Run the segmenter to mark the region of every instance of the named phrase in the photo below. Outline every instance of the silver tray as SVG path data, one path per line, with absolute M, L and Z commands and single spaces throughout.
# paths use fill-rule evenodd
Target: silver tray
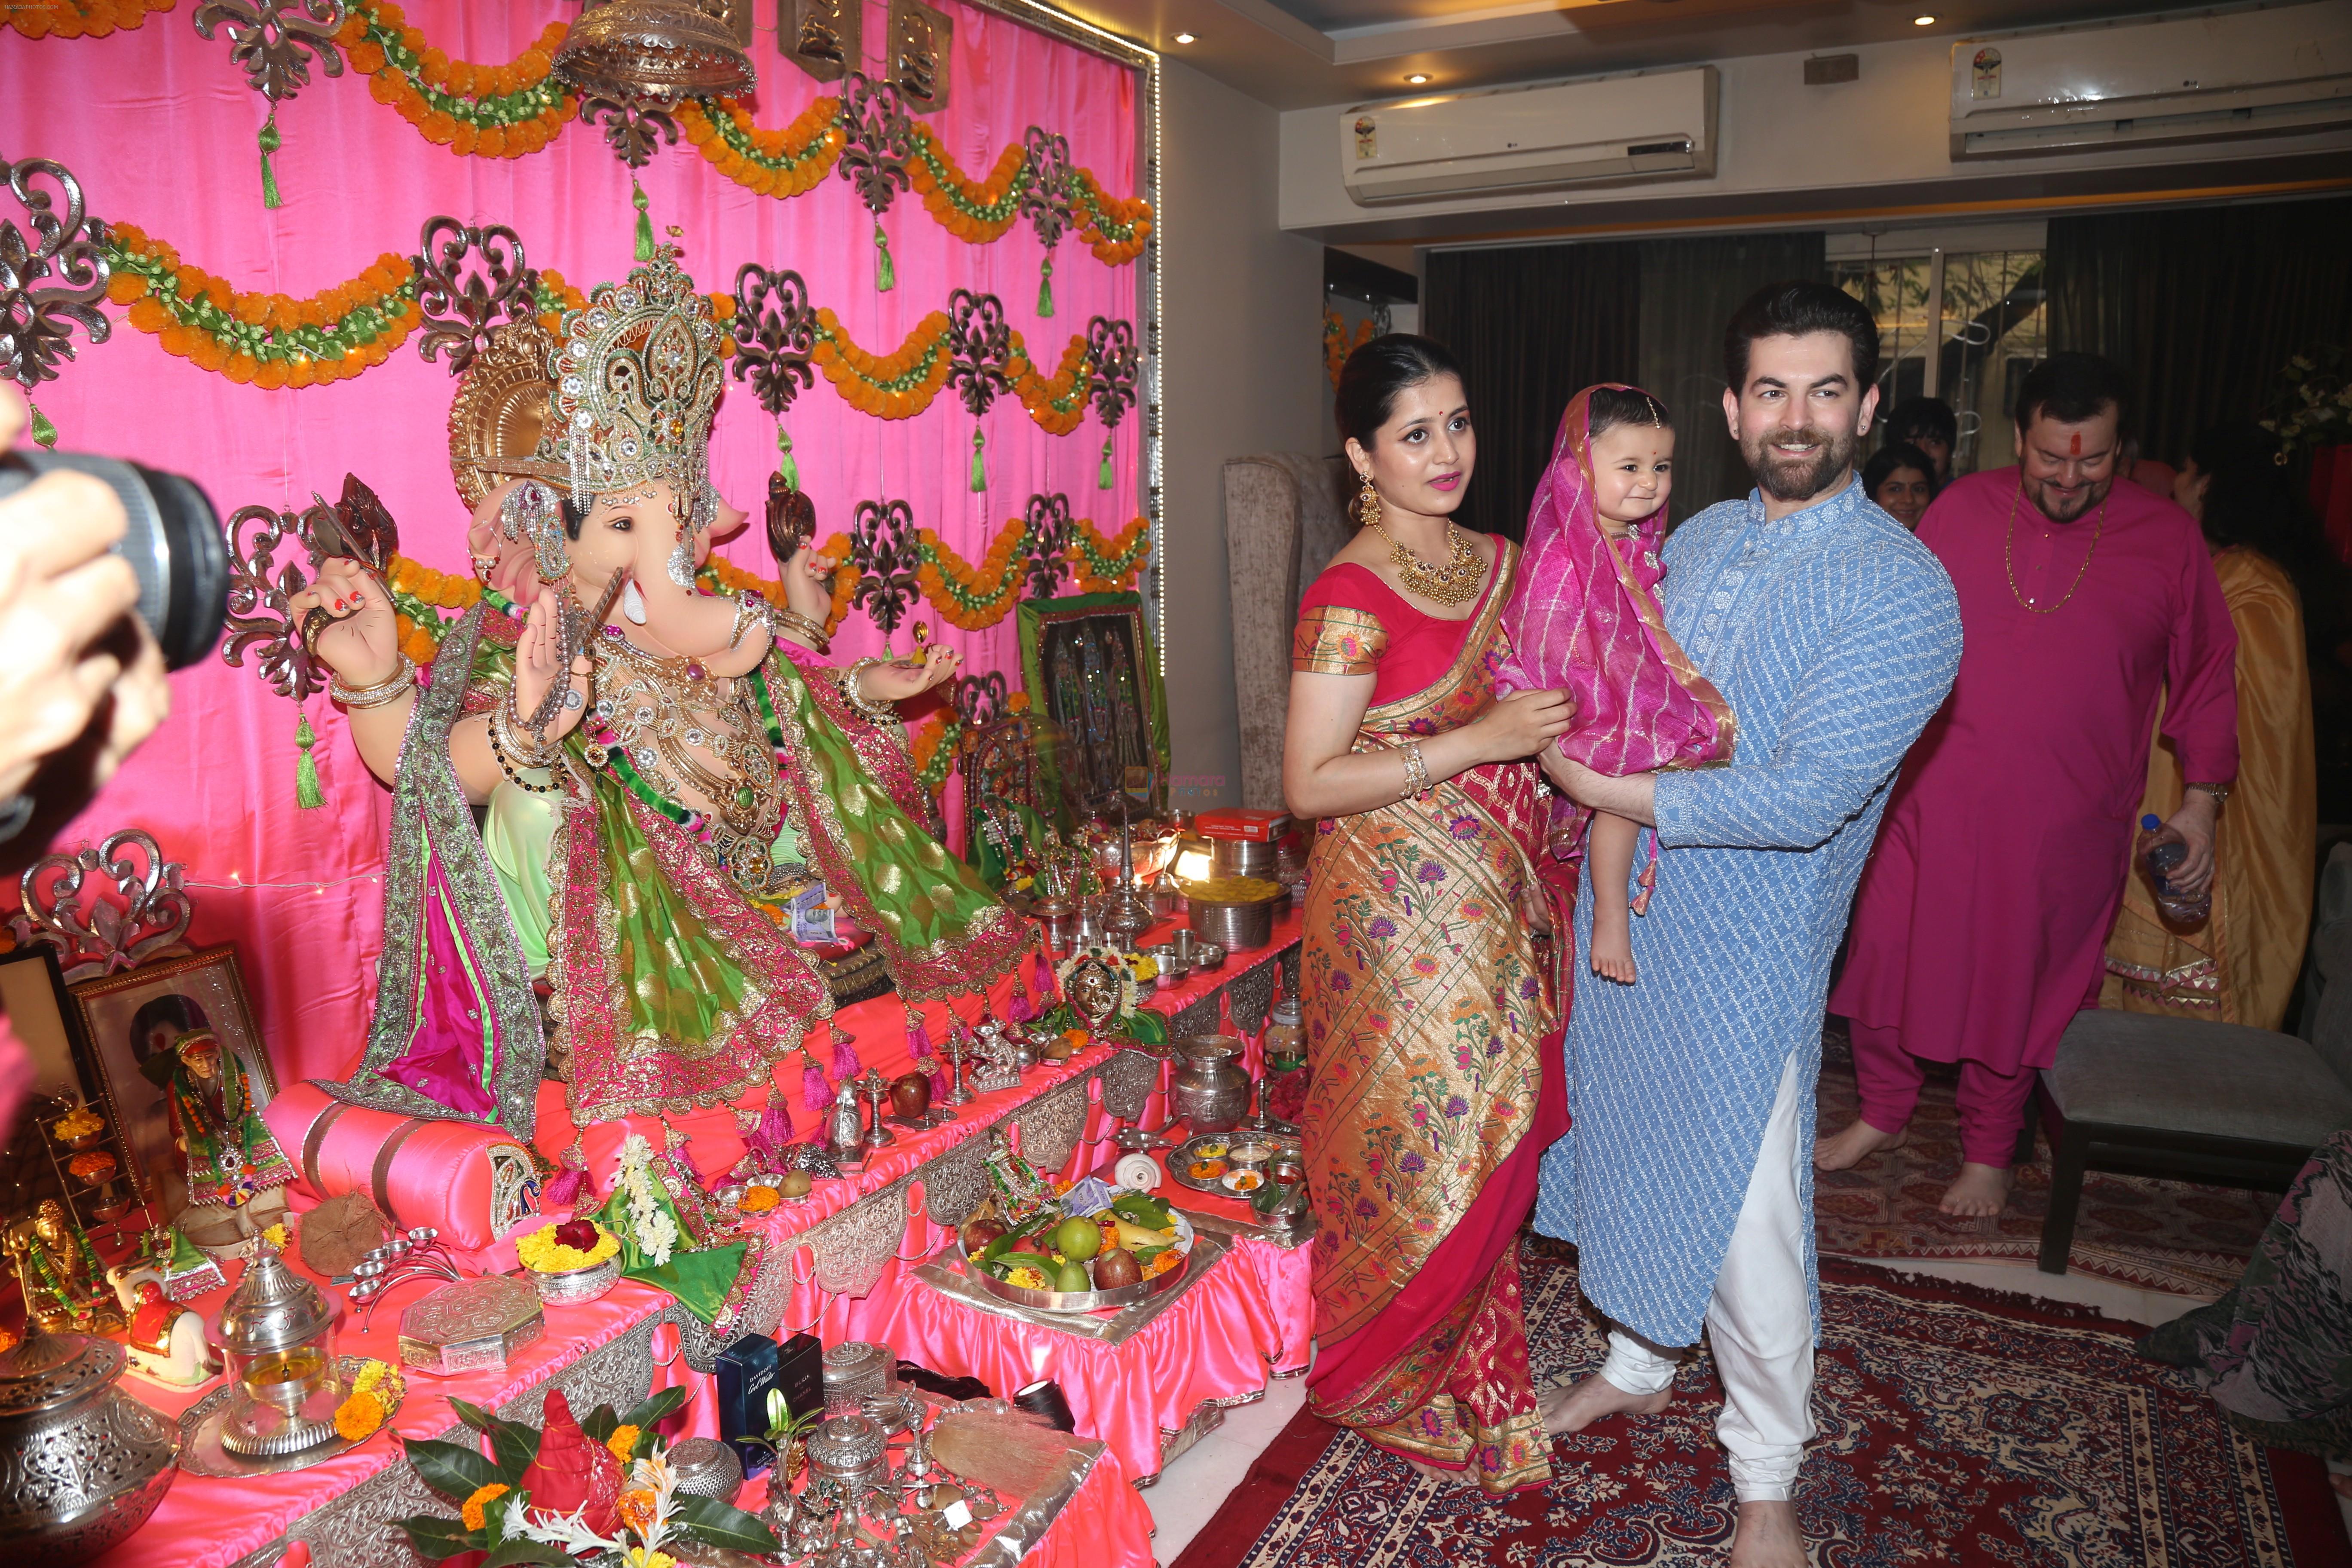
M 1304 1148 L 1300 1137 L 1286 1134 L 1254 1132 L 1243 1129 L 1227 1132 L 1191 1137 L 1167 1155 L 1166 1168 L 1174 1183 L 1193 1191 L 1246 1203 L 1253 1194 L 1234 1192 L 1223 1185 L 1222 1177 L 1201 1181 L 1189 1175 L 1189 1167 L 1200 1157 L 1194 1151 L 1203 1144 L 1215 1143 L 1230 1148 L 1239 1142 L 1259 1142 L 1270 1146 L 1277 1156 L 1286 1152 L 1295 1158 L 1301 1156 Z
M 179 1465 L 188 1474 L 215 1479 L 238 1479 L 300 1470 L 349 1452 L 391 1429 L 405 1396 L 392 1403 L 380 1427 L 354 1442 L 333 1433 L 317 1445 L 281 1456 L 248 1458 L 228 1452 L 220 1444 L 220 1434 L 229 1414 L 236 1386 L 232 1381 L 210 1392 L 179 1416 L 183 1445 Z M 338 1357 L 339 1371 L 346 1389 L 365 1367 L 367 1357 L 346 1354 Z
M 1081 1313 L 1129 1306 L 1150 1299 L 1175 1287 L 1189 1273 L 1195 1237 L 1192 1221 L 1182 1211 L 1171 1208 L 1181 1259 L 1177 1266 L 1151 1279 L 1111 1289 L 1068 1293 L 1018 1286 L 999 1279 L 964 1257 L 960 1243 L 950 1243 L 950 1252 L 963 1262 L 965 1275 L 984 1292 L 1016 1305 L 1049 1311 Z

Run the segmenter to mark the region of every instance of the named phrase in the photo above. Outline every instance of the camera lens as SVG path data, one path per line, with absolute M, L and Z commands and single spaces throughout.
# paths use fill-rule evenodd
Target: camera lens
M 128 517 L 128 531 L 116 550 L 131 565 L 140 585 L 137 611 L 154 637 L 170 669 L 184 668 L 204 658 L 217 643 L 225 622 L 228 572 L 227 546 L 216 512 L 204 490 L 190 479 L 120 459 L 87 454 L 18 452 L 0 458 L 0 498 L 5 498 L 43 474 L 61 469 L 81 472 L 100 480 L 115 492 Z

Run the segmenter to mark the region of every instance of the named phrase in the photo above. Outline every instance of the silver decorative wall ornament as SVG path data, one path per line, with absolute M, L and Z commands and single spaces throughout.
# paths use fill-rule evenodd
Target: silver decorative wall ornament
M 752 65 L 739 39 L 727 0 L 607 0 L 588 9 L 572 26 L 553 57 L 553 73 L 581 93 L 581 121 L 602 125 L 606 142 L 630 169 L 642 168 L 663 142 L 677 143 L 679 129 L 668 111 L 686 98 L 706 99 L 746 91 L 755 84 Z
M 838 80 L 863 58 L 863 5 L 860 0 L 778 0 L 778 39 L 780 51 L 819 83 Z
M 236 510 L 224 522 L 230 554 L 227 630 L 220 649 L 225 664 L 243 668 L 248 649 L 257 649 L 256 668 L 273 690 L 299 703 L 327 688 L 327 671 L 310 652 L 303 629 L 293 625 L 289 600 L 309 586 L 324 558 L 338 555 L 357 559 L 381 574 L 399 549 L 396 525 L 372 489 L 349 474 L 338 503 L 330 503 L 314 492 L 312 506 L 296 513 L 257 504 Z M 309 618 L 315 620 L 325 613 L 315 608 Z
M 312 57 L 327 77 L 341 77 L 345 66 L 332 41 L 346 20 L 346 0 L 201 0 L 191 16 L 197 35 L 211 41 L 217 26 L 226 26 L 232 59 L 245 73 L 250 87 L 269 100 L 270 112 L 258 136 L 265 206 L 273 209 L 283 205 L 269 157 L 282 145 L 276 121 L 277 106 L 310 84 Z
M 131 969 L 155 956 L 182 950 L 194 909 L 184 885 L 184 865 L 167 859 L 155 840 L 142 829 L 128 828 L 113 833 L 96 847 L 84 846 L 72 855 L 50 854 L 35 862 L 18 880 L 22 907 L 7 922 L 19 945 L 41 941 L 57 949 L 65 978 L 70 982 Z
M 14 223 L 0 221 L 0 377 L 18 383 L 29 400 L 41 381 L 57 379 L 58 361 L 76 357 L 69 331 L 78 324 L 92 345 L 108 341 L 111 321 L 96 308 L 107 290 L 111 271 L 103 247 L 104 224 L 88 217 L 81 186 L 68 170 L 52 160 L 35 158 L 0 164 L 10 194 L 25 210 L 32 241 Z M 41 447 L 54 447 L 58 432 L 33 403 L 30 432 Z M 49 193 L 33 186 L 36 178 L 56 182 L 67 204 L 60 216 Z
M 921 113 L 940 112 L 949 106 L 953 21 L 946 13 L 916 0 L 891 0 L 888 14 L 888 49 L 887 77 L 898 86 L 909 110 Z

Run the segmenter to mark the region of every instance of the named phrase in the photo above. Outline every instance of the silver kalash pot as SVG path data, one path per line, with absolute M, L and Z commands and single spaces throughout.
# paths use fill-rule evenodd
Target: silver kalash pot
M 127 1356 L 120 1344 L 80 1334 L 48 1334 L 32 1326 L 24 1341 L 0 1357 L 0 1561 L 63 1568 L 93 1559 L 124 1541 L 152 1514 L 174 1479 L 181 1437 L 174 1424 L 117 1386 Z

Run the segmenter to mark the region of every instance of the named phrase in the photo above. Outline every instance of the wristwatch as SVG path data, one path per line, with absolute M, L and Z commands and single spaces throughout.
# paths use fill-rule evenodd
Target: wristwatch
M 2185 784 L 2185 789 L 2200 791 L 2208 794 L 2212 799 L 2217 809 L 2226 803 L 2231 792 L 2231 785 L 2228 784 L 2190 782 Z

